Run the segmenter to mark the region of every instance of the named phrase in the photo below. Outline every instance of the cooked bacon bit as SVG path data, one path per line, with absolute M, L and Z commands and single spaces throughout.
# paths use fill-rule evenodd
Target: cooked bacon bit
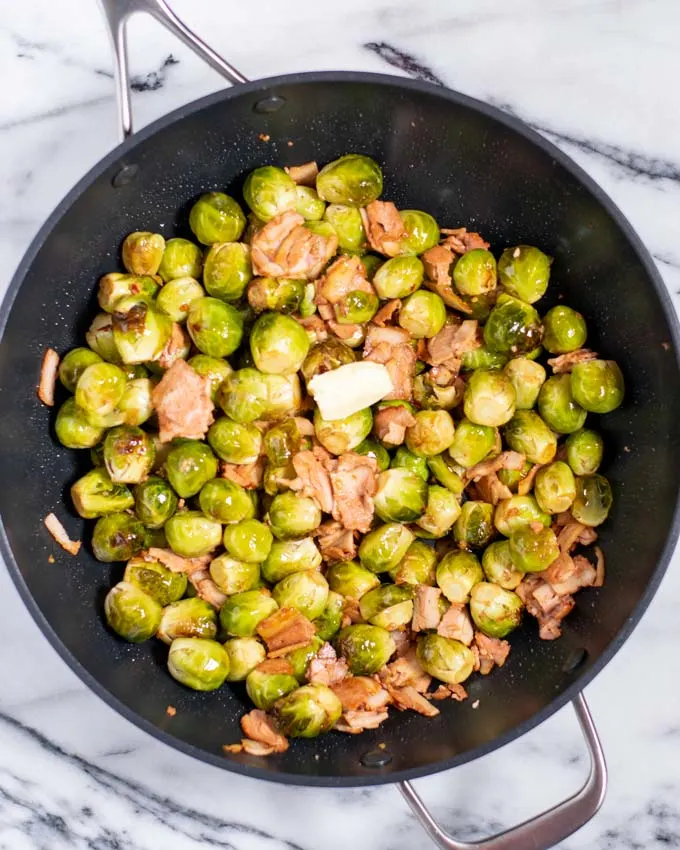
M 297 279 L 313 279 L 318 277 L 325 265 L 337 250 L 337 238 L 334 234 L 328 237 L 313 233 L 304 226 L 304 217 L 290 209 L 274 217 L 253 235 L 251 243 L 251 257 L 254 273 L 261 276 L 282 277 Z
M 59 363 L 59 356 L 54 349 L 48 348 L 44 353 L 41 366 L 40 379 L 37 394 L 41 402 L 50 407 L 54 406 L 54 395 L 58 373 Z
M 272 675 L 277 675 L 282 674 L 293 675 L 294 671 L 292 666 L 286 658 L 278 657 L 274 658 L 268 658 L 257 665 L 256 669 L 261 672 Z
M 207 569 L 199 571 L 195 571 L 189 575 L 189 580 L 195 589 L 198 596 L 210 604 L 217 609 L 221 608 L 227 600 L 227 595 L 222 592 L 217 586 Z
M 408 651 L 401 657 L 386 665 L 378 671 L 378 677 L 384 686 L 390 688 L 396 688 L 411 687 L 421 693 L 426 692 L 432 682 L 431 678 L 423 669 L 418 661 L 414 647 L 409 645 Z
M 473 249 L 488 249 L 491 245 L 483 239 L 480 234 L 473 232 L 468 232 L 465 227 L 453 229 L 442 229 L 441 232 L 446 237 L 441 243 L 461 255 Z
M 452 603 L 443 616 L 437 628 L 437 633 L 445 637 L 455 639 L 468 646 L 472 643 L 474 631 L 468 611 L 465 605 Z
M 350 597 L 345 597 L 343 607 L 342 627 L 353 624 L 361 623 L 364 622 L 360 612 L 359 601 Z
M 561 552 L 565 553 L 569 553 L 578 543 L 582 533 L 587 528 L 582 523 L 572 520 L 563 526 L 557 537 L 557 542 Z
M 330 479 L 333 495 L 332 516 L 346 528 L 366 533 L 370 530 L 374 512 L 373 498 L 377 489 L 377 465 L 374 458 L 358 455 L 352 451 L 339 456 L 336 469 L 330 472 Z
M 483 675 L 490 673 L 494 666 L 502 667 L 506 662 L 510 649 L 510 645 L 507 641 L 489 637 L 480 632 L 475 632 L 474 637 L 474 644 L 478 654 L 479 662 L 479 672 Z
M 468 694 L 465 688 L 460 684 L 440 684 L 436 690 L 428 695 L 429 699 L 437 700 L 437 701 L 450 698 L 460 702 L 468 698 Z
M 457 382 L 459 372 L 463 362 L 457 358 L 451 358 L 444 363 L 433 367 L 426 373 L 426 377 L 434 384 L 440 387 L 448 387 Z M 459 382 L 459 390 L 461 398 L 465 387 L 464 381 Z
M 343 301 L 350 292 L 359 291 L 374 294 L 374 289 L 367 279 L 365 269 L 358 256 L 351 256 L 341 256 L 331 264 L 324 275 L 316 282 L 316 296 L 315 301 L 319 307 L 319 313 L 325 320 L 332 320 L 336 317 L 333 310 L 328 311 L 328 305 L 335 305 Z
M 538 534 L 542 531 L 544 527 L 543 523 L 537 520 L 535 520 L 528 523 L 528 527 L 534 534 Z
M 171 717 L 172 717 L 176 716 L 177 712 L 176 708 L 174 706 L 168 705 L 166 709 L 166 714 Z
M 454 290 L 450 281 L 445 284 L 433 281 L 425 277 L 423 284 L 426 288 L 438 294 L 449 308 L 464 314 L 472 314 L 473 308 L 463 300 L 461 296 Z
M 298 166 L 285 167 L 285 170 L 296 184 L 308 186 L 314 188 L 319 170 L 317 163 L 315 161 L 311 161 Z M 289 142 L 289 147 L 293 144 Z
M 242 750 L 250 755 L 263 757 L 271 755 L 275 752 L 274 747 L 263 743 L 246 738 L 241 741 Z
M 410 338 L 407 332 L 400 328 L 386 327 L 382 328 L 369 324 L 363 353 L 364 359 L 384 364 L 388 370 L 394 388 L 392 392 L 385 396 L 385 400 L 392 400 L 397 399 L 410 400 L 413 392 L 413 383 L 417 358 L 416 352 L 410 343 Z
M 152 547 L 141 553 L 141 557 L 148 561 L 157 561 L 173 572 L 191 574 L 196 572 L 205 570 L 212 560 L 212 556 L 208 555 L 196 558 L 184 558 L 167 549 Z
M 452 287 L 450 269 L 454 259 L 453 253 L 449 248 L 439 245 L 425 251 L 422 256 L 425 272 L 429 280 L 444 287 Z
M 356 556 L 357 547 L 353 531 L 343 528 L 339 522 L 333 521 L 328 521 L 321 524 L 316 531 L 317 543 L 324 561 L 329 564 L 352 559 Z
M 566 525 L 571 522 L 575 521 L 570 511 L 566 511 L 556 514 L 553 518 L 553 526 L 558 528 Z
M 599 546 L 594 549 L 596 556 L 596 576 L 595 580 L 592 584 L 593 587 L 603 587 L 605 580 L 605 558 L 602 550 Z
M 519 481 L 517 489 L 517 494 L 521 496 L 529 494 L 533 487 L 535 478 L 542 465 L 540 464 L 534 464 L 529 471 L 526 476 Z
M 359 324 L 341 324 L 330 319 L 327 323 L 329 331 L 337 337 L 338 339 L 345 340 L 356 338 L 359 332 L 363 330 L 363 326 Z
M 350 676 L 339 682 L 331 684 L 332 689 L 341 702 L 344 712 L 353 711 L 383 711 L 391 700 L 387 692 L 375 678 L 364 676 Z
M 290 482 L 290 487 L 304 496 L 313 499 L 321 511 L 329 514 L 333 509 L 333 493 L 329 474 L 324 464 L 314 451 L 306 450 L 297 453 L 293 456 L 292 463 L 298 478 Z
M 360 211 L 369 244 L 376 251 L 390 257 L 395 257 L 401 252 L 401 241 L 406 234 L 402 218 L 393 202 L 373 201 Z
M 264 142 L 269 142 L 271 138 L 269 134 L 259 133 L 258 135 L 258 139 Z
M 594 528 L 586 526 L 580 534 L 578 539 L 578 543 L 584 546 L 589 546 L 593 543 L 598 539 L 598 535 Z
M 66 551 L 74 556 L 78 554 L 82 545 L 81 541 L 75 541 L 70 538 L 64 527 L 54 513 L 49 513 L 44 520 L 44 525 L 57 543 Z
M 452 358 L 457 359 L 463 354 L 478 348 L 482 345 L 478 332 L 479 328 L 477 320 L 464 320 L 461 324 L 446 324 L 437 334 L 428 341 L 428 362 L 434 366 L 446 363 Z
M 540 575 L 544 580 L 549 583 L 554 592 L 561 596 L 575 593 L 583 587 L 592 586 L 597 578 L 596 570 L 584 556 L 578 555 L 573 558 L 566 552 L 562 552 L 559 557 Z
M 213 413 L 214 407 L 211 397 L 211 385 L 207 378 L 200 376 L 183 359 L 177 359 L 164 374 L 152 393 L 152 403 L 158 417 L 159 425 L 159 438 L 162 443 L 168 442 L 177 437 L 183 437 L 191 439 L 202 439 L 214 420 Z
M 411 648 L 411 636 L 409 628 L 392 630 L 389 633 L 395 644 L 396 649 L 392 657 L 396 659 L 400 658 L 408 654 Z
M 432 717 L 440 714 L 439 709 L 432 705 L 427 698 L 417 691 L 414 687 L 394 688 L 388 686 L 388 691 L 396 707 L 400 710 L 412 710 L 425 716 Z
M 513 494 L 509 488 L 501 482 L 495 472 L 487 475 L 477 480 L 476 485 L 477 491 L 481 499 L 494 505 L 497 505 L 499 501 L 511 498 Z
M 313 315 L 306 317 L 302 317 L 295 315 L 294 318 L 306 331 L 310 337 L 312 343 L 322 342 L 328 340 L 328 329 L 324 321 L 317 315 Z
M 276 659 L 285 656 L 298 649 L 309 646 L 309 642 L 305 640 L 298 642 L 267 653 L 267 659 Z
M 420 584 L 416 586 L 411 627 L 413 632 L 428 630 L 437 628 L 441 618 L 439 607 L 439 601 L 441 594 L 441 589 Z
M 345 711 L 333 729 L 350 734 L 359 734 L 367 729 L 377 729 L 388 717 L 388 711 L 379 712 L 365 711 Z
M 262 484 L 264 473 L 265 461 L 265 457 L 263 456 L 251 463 L 247 464 L 233 464 L 225 462 L 220 462 L 220 476 L 240 485 L 245 489 L 258 489 Z
M 225 753 L 229 753 L 238 754 L 242 752 L 244 748 L 242 743 L 237 744 L 222 745 L 222 749 Z
M 570 372 L 577 363 L 585 362 L 597 359 L 597 353 L 588 349 L 581 349 L 553 358 L 548 359 L 547 362 L 552 368 L 555 374 Z
M 261 622 L 256 629 L 258 633 L 266 643 L 268 651 L 272 652 L 295 644 L 306 643 L 310 641 L 316 630 L 314 626 L 306 617 L 296 610 L 291 608 L 281 608 Z
M 171 335 L 166 345 L 158 357 L 158 362 L 162 369 L 169 369 L 172 364 L 179 359 L 189 351 L 191 341 L 185 329 L 179 323 L 173 322 Z
M 376 313 L 370 321 L 374 324 L 383 327 L 391 323 L 395 313 L 401 309 L 402 303 L 401 299 L 392 299 L 384 304 Z
M 53 564 L 55 563 L 55 559 L 53 555 L 49 554 L 51 555 L 48 555 L 48 563 Z
M 266 745 L 272 748 L 273 752 L 285 752 L 288 748 L 288 742 L 286 738 L 280 734 L 273 721 L 263 710 L 255 709 L 242 717 L 240 722 L 243 733 L 248 739 L 256 741 Z
M 552 640 L 561 636 L 561 622 L 571 611 L 576 603 L 571 595 L 559 596 L 541 577 L 527 575 L 515 590 L 525 604 L 527 612 L 538 619 L 539 627 L 539 636 L 545 640 Z
M 348 675 L 348 666 L 346 660 L 343 658 L 338 659 L 335 651 L 331 644 L 326 642 L 319 650 L 316 655 L 310 662 L 307 670 L 306 677 L 309 682 L 320 683 L 329 686 L 334 686 L 343 681 Z
M 505 469 L 518 471 L 522 469 L 525 463 L 526 459 L 524 455 L 520 453 L 512 451 L 505 451 L 490 460 L 483 461 L 467 469 L 464 476 L 466 480 L 477 480 L 483 477 L 497 472 L 501 469 Z
M 404 406 L 381 408 L 374 416 L 373 427 L 377 438 L 387 446 L 392 447 L 403 444 L 405 439 L 406 429 L 414 425 L 416 421 L 412 413 Z

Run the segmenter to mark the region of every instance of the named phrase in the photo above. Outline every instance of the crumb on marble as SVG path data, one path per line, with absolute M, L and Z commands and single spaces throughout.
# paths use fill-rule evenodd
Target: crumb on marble
M 174 717 L 177 713 L 177 711 L 175 707 L 171 705 L 168 705 L 166 709 L 166 714 L 171 717 Z
M 264 142 L 269 142 L 270 140 L 270 135 L 268 134 L 267 134 L 262 133 L 258 134 L 259 141 L 260 140 Z

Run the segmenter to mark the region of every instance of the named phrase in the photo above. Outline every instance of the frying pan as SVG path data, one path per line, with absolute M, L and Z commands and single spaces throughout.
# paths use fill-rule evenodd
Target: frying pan
M 591 776 L 578 794 L 535 819 L 473 846 L 484 848 L 547 848 L 573 832 L 598 810 L 607 783 L 604 759 L 581 692 L 627 639 L 656 591 L 678 537 L 678 471 L 680 467 L 679 329 L 665 288 L 649 256 L 623 215 L 589 177 L 561 152 L 516 119 L 469 97 L 425 83 L 363 73 L 308 73 L 249 82 L 187 29 L 161 0 L 102 0 L 113 39 L 124 141 L 89 172 L 64 199 L 39 232 L 17 270 L 2 309 L 0 367 L 3 449 L 0 461 L 1 548 L 11 576 L 44 635 L 82 680 L 114 709 L 146 731 L 183 752 L 237 773 L 291 784 L 345 786 L 398 782 L 412 809 L 438 844 L 455 850 L 471 847 L 446 835 L 433 820 L 408 781 L 476 759 L 529 730 L 572 700 L 591 756 Z M 74 535 L 87 537 L 80 521 L 67 515 L 66 490 L 88 465 L 87 454 L 63 450 L 51 436 L 52 414 L 37 402 L 34 391 L 42 353 L 48 345 L 62 352 L 80 343 L 95 308 L 94 283 L 117 265 L 120 241 L 135 228 L 188 236 L 187 211 L 200 193 L 217 188 L 237 194 L 247 172 L 265 163 L 327 162 L 349 151 L 368 153 L 384 166 L 386 196 L 401 206 L 426 209 L 447 226 L 466 225 L 482 232 L 496 249 L 521 242 L 536 244 L 555 257 L 552 291 L 586 315 L 591 333 L 589 345 L 623 365 L 628 391 L 624 406 L 601 421 L 608 451 L 603 468 L 617 496 L 610 518 L 600 532 L 608 566 L 607 586 L 582 592 L 559 641 L 541 642 L 531 624 L 514 636 L 510 661 L 493 675 L 470 682 L 470 699 L 461 705 L 446 701 L 435 719 L 397 712 L 381 729 L 358 736 L 332 734 L 313 741 L 296 741 L 286 754 L 268 759 L 222 753 L 222 745 L 240 739 L 239 720 L 248 702 L 238 687 L 207 695 L 186 691 L 167 674 L 161 647 L 124 645 L 106 630 L 101 619 L 103 595 L 121 575 L 122 565 L 104 566 L 84 550 L 77 559 L 56 551 L 40 520 L 56 507 Z M 184 106 L 132 136 L 124 25 L 133 12 L 149 12 L 237 86 Z M 165 714 L 168 704 L 176 707 L 176 717 Z

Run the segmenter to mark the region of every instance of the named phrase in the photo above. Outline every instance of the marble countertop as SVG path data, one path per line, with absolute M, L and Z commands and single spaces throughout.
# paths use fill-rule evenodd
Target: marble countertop
M 333 5 L 304 0 L 227 3 L 222 0 L 173 0 L 175 10 L 250 78 L 294 71 L 341 68 L 412 75 L 436 81 L 514 112 L 560 146 L 599 182 L 631 220 L 655 258 L 677 308 L 680 304 L 680 117 L 673 83 L 680 72 L 680 5 L 674 0 L 469 0 L 373 0 L 349 0 Z M 0 569 L 0 844 L 1 850 L 157 850 L 190 850 L 206 846 L 243 850 L 341 850 L 427 850 L 431 845 L 393 786 L 344 791 L 291 788 L 242 778 L 192 760 L 150 738 L 117 715 L 84 687 L 45 641 L 24 608 L 4 569 Z M 4 82 L 0 108 L 0 256 L 2 290 L 41 222 L 74 182 L 118 141 L 108 42 L 97 4 L 83 0 L 26 0 L 8 5 L 0 23 L 0 75 Z M 658 850 L 680 846 L 680 726 L 678 691 L 677 611 L 680 604 L 680 559 L 676 555 L 661 590 L 632 638 L 586 692 L 610 765 L 610 788 L 600 814 L 561 845 L 564 850 Z M 444 825 L 461 838 L 475 838 L 512 824 L 572 793 L 587 774 L 587 758 L 572 712 L 566 708 L 542 726 L 500 751 L 459 769 L 415 783 Z M 221 86 L 223 81 L 151 20 L 139 17 L 130 28 L 136 126 Z

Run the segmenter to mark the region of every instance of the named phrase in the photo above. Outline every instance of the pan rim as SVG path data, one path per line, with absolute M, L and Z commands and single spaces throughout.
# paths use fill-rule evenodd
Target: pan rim
M 680 373 L 680 324 L 667 289 L 649 252 L 624 214 L 600 186 L 570 157 L 518 118 L 475 98 L 428 82 L 384 74 L 349 71 L 324 71 L 289 74 L 260 79 L 218 91 L 183 105 L 154 121 L 117 146 L 94 165 L 59 202 L 31 241 L 16 270 L 0 305 L 0 357 L 7 323 L 17 294 L 40 249 L 64 213 L 102 173 L 125 158 L 137 145 L 169 126 L 207 107 L 245 95 L 257 93 L 274 93 L 277 86 L 329 82 L 366 84 L 384 87 L 390 86 L 433 96 L 482 114 L 522 136 L 551 157 L 583 186 L 612 218 L 630 244 L 648 277 L 668 323 L 677 368 Z M 0 550 L 10 576 L 21 598 L 40 630 L 60 657 L 82 682 L 120 716 L 163 743 L 191 757 L 228 771 L 252 778 L 291 785 L 332 788 L 374 786 L 412 780 L 435 774 L 478 759 L 519 738 L 545 721 L 578 695 L 607 665 L 632 633 L 657 591 L 672 557 L 680 534 L 680 489 L 679 485 L 670 530 L 652 577 L 623 627 L 593 664 L 579 675 L 562 693 L 517 727 L 470 750 L 439 762 L 389 773 L 352 776 L 317 776 L 278 772 L 237 762 L 199 748 L 167 733 L 133 711 L 105 688 L 77 660 L 48 622 L 26 585 L 8 541 L 3 520 L 0 516 Z

